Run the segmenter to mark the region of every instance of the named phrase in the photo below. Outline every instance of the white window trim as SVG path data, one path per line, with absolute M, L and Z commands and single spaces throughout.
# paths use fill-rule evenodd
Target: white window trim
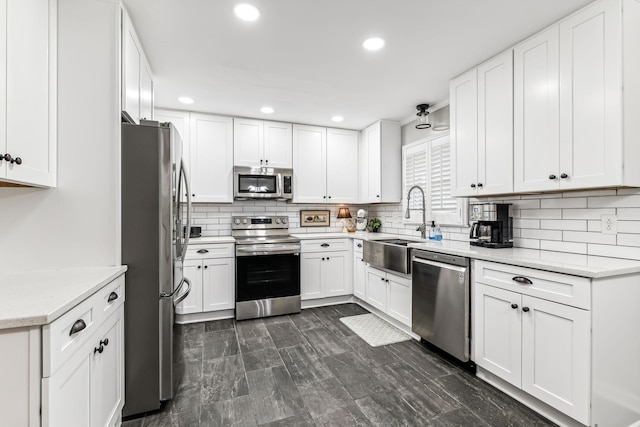
M 404 224 L 418 225 L 422 223 L 422 212 L 419 210 L 412 210 L 409 219 L 404 218 L 407 206 L 407 192 L 409 189 L 405 187 L 405 158 L 407 150 L 414 150 L 423 144 L 426 155 L 427 166 L 430 167 L 431 163 L 431 153 L 429 149 L 431 142 L 438 139 L 449 136 L 449 132 L 445 133 L 439 133 L 403 146 L 402 149 L 402 181 L 403 191 L 401 200 L 403 220 Z M 460 227 L 468 225 L 468 198 L 457 198 L 457 211 L 455 214 L 449 213 L 431 213 L 431 201 L 429 188 L 430 184 L 430 170 L 428 170 L 427 177 L 427 188 L 423 188 L 425 196 L 426 212 L 426 216 L 427 226 L 433 220 L 439 225 L 457 226 Z M 420 193 L 414 190 L 411 195 L 412 198 L 418 198 L 422 197 Z

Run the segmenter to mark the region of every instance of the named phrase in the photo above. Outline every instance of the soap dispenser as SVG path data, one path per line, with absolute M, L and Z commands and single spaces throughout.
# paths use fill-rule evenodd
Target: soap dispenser
M 435 221 L 431 221 L 431 224 L 429 232 L 429 239 L 432 240 L 436 240 L 436 228 Z
M 441 241 L 442 239 L 442 233 L 441 229 L 439 225 L 435 225 L 434 238 L 434 240 Z

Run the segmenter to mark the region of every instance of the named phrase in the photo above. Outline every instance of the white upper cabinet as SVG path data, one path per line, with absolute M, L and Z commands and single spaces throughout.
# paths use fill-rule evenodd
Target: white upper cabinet
M 452 193 L 456 196 L 479 196 L 508 193 L 513 190 L 513 60 L 511 51 L 507 51 L 472 70 L 452 80 L 450 84 L 451 108 L 451 142 L 453 159 L 452 170 Z
M 182 140 L 182 159 L 185 163 L 185 167 L 190 171 L 190 127 L 189 122 L 190 116 L 188 112 L 183 111 L 159 109 L 155 109 L 154 114 L 154 120 L 161 122 L 171 122 L 179 133 Z
M 229 117 L 191 113 L 190 118 L 190 164 L 192 201 L 196 203 L 200 202 L 217 203 L 229 203 L 233 201 L 233 183 L 232 179 L 233 169 L 233 119 Z
M 640 85 L 636 81 L 640 68 L 637 53 L 630 48 L 623 59 L 623 48 L 637 46 L 640 40 L 637 23 L 640 18 L 640 5 L 637 1 L 602 0 L 586 7 L 557 24 L 515 47 L 514 72 L 515 91 L 514 102 L 514 188 L 516 192 L 578 189 L 620 186 L 640 186 L 640 169 L 624 163 L 640 157 L 640 125 L 637 118 L 640 113 Z
M 327 129 L 326 153 L 326 186 L 327 202 L 334 203 L 356 203 L 358 200 L 358 173 L 356 160 L 358 152 L 358 132 L 349 130 L 333 129 Z
M 292 124 L 240 118 L 234 118 L 234 164 L 240 166 L 265 166 L 277 168 L 292 168 Z
M 140 119 L 153 120 L 153 77 L 150 66 L 141 45 L 127 12 L 123 8 L 122 16 L 122 109 L 135 123 L 139 123 Z
M 299 125 L 293 125 L 293 154 L 294 186 L 293 203 L 353 203 L 357 201 L 357 167 L 353 164 L 357 156 L 358 133 L 354 131 Z
M 559 70 L 559 34 L 558 27 L 554 26 L 517 46 L 514 50 L 514 191 L 519 192 L 542 190 L 552 190 L 558 187 L 558 181 L 548 177 L 553 175 L 557 176 L 559 169 L 559 84 L 558 80 Z
M 56 131 L 57 114 L 56 110 L 57 26 L 57 2 L 53 0 L 0 0 L 0 84 L 0 102 L 3 106 L 0 115 L 0 180 L 19 184 L 49 187 L 56 187 Z
M 400 124 L 396 122 L 383 120 L 373 124 L 361 132 L 359 147 L 359 199 L 360 203 L 377 203 L 381 202 L 396 203 L 401 201 L 401 147 Z

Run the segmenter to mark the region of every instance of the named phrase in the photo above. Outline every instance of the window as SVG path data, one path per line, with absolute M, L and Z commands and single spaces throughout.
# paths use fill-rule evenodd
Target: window
M 427 210 L 426 215 L 427 221 L 435 220 L 437 224 L 456 225 L 464 225 L 466 209 L 466 199 L 456 199 L 451 196 L 451 160 L 449 135 L 419 141 L 403 147 L 403 183 L 404 187 L 403 212 L 406 212 L 407 204 L 407 193 L 412 186 L 419 185 L 425 193 Z M 410 207 L 410 219 L 405 219 L 405 223 L 420 224 L 422 220 L 422 196 L 418 190 L 414 190 L 411 194 Z

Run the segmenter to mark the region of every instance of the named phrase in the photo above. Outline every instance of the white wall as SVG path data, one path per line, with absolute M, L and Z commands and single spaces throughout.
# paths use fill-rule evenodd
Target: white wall
M 115 265 L 119 260 L 119 238 L 117 176 L 117 149 L 119 138 L 119 78 L 117 58 L 119 54 L 118 35 L 118 2 L 93 0 L 59 0 L 58 19 L 58 187 L 54 189 L 16 188 L 0 188 L 0 269 L 10 271 Z

